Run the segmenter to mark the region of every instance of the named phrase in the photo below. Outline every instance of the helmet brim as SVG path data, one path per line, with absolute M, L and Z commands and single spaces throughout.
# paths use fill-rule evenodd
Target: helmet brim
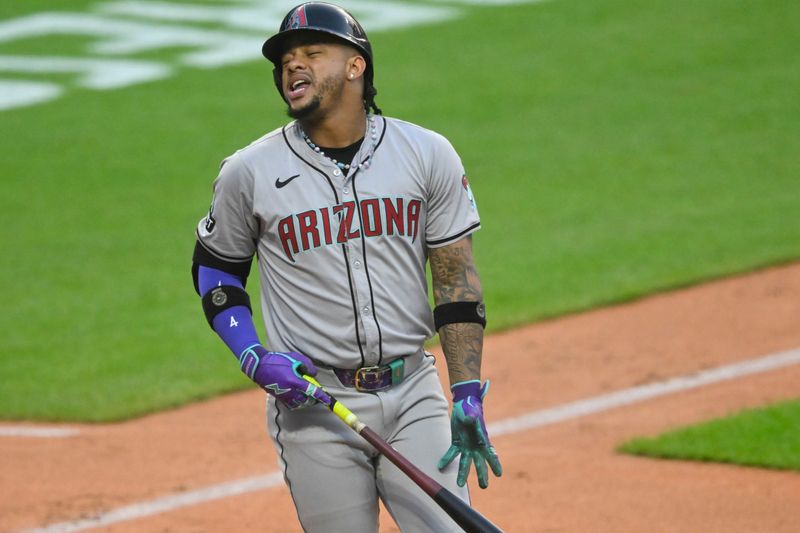
M 321 38 L 328 37 L 330 41 L 339 43 L 355 49 L 364 56 L 367 62 L 371 64 L 371 51 L 364 46 L 349 39 L 343 37 L 337 33 L 333 32 L 326 28 L 310 26 L 306 27 L 288 30 L 278 33 L 266 40 L 262 46 L 262 55 L 276 66 L 280 65 L 282 55 L 285 53 L 286 41 L 290 38 L 298 34 L 308 33 L 309 34 L 319 34 Z

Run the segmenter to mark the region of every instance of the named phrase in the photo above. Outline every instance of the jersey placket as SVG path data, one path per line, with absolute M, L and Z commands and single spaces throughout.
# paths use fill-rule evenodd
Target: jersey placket
M 358 169 L 355 164 L 346 177 L 342 170 L 326 156 L 311 148 L 295 129 L 295 135 L 291 140 L 302 154 L 309 159 L 311 166 L 324 174 L 335 192 L 338 203 L 338 223 L 348 225 L 344 232 L 345 241 L 342 245 L 343 260 L 347 263 L 354 316 L 358 330 L 354 348 L 361 355 L 364 367 L 381 364 L 382 356 L 382 343 L 380 325 L 377 321 L 373 298 L 364 239 L 358 193 L 355 186 L 356 177 L 361 180 L 365 179 L 363 172 L 368 169 Z M 354 158 L 354 162 L 361 162 L 370 147 L 364 142 Z
M 379 364 L 381 359 L 380 332 L 375 313 L 369 274 L 361 217 L 358 194 L 355 187 L 355 178 L 360 171 L 356 170 L 345 177 L 337 167 L 333 172 L 343 205 L 349 205 L 353 211 L 347 240 L 345 244 L 346 254 L 351 277 L 357 316 L 363 336 L 363 341 L 365 365 L 369 366 Z

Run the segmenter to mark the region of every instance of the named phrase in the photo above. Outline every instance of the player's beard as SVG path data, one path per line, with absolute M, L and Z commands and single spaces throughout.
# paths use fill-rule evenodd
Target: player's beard
M 288 105 L 287 110 L 287 114 L 292 118 L 302 120 L 311 118 L 320 108 L 324 97 L 328 97 L 333 100 L 338 99 L 342 94 L 345 82 L 344 78 L 330 75 L 319 83 L 316 93 L 306 105 L 295 109 Z

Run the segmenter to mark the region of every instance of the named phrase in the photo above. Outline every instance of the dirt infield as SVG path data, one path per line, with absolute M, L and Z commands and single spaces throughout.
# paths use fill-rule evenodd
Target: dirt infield
M 800 363 L 780 369 L 757 373 L 527 429 L 513 429 L 494 439 L 504 466 L 504 477 L 491 479 L 488 491 L 472 488 L 475 507 L 508 532 L 710 532 L 797 531 L 797 510 L 800 503 L 800 474 L 723 465 L 651 460 L 620 455 L 613 451 L 618 442 L 751 407 L 800 396 Z M 285 532 L 300 531 L 287 489 L 281 485 L 172 508 L 141 517 L 169 496 L 194 495 L 198 490 L 254 477 L 269 486 L 268 474 L 277 472 L 276 459 L 265 430 L 262 391 L 253 390 L 120 424 L 97 426 L 68 426 L 80 430 L 76 436 L 61 438 L 0 437 L 0 531 L 11 531 L 62 524 L 61 532 L 97 516 L 107 524 L 92 530 L 115 532 Z M 493 380 L 487 403 L 488 421 L 495 422 L 633 387 L 708 370 L 800 347 L 800 263 L 530 326 L 487 338 L 483 373 Z M 397 531 L 389 516 L 382 515 L 382 532 Z M 140 502 L 151 502 L 150 506 L 129 507 Z M 128 515 L 113 514 L 123 507 Z

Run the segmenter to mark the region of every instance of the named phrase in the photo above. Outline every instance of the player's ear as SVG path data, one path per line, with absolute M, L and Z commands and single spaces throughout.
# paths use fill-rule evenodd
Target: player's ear
M 355 54 L 348 59 L 346 66 L 346 74 L 348 79 L 357 79 L 361 77 L 364 73 L 366 69 L 366 62 L 364 58 L 360 54 Z

